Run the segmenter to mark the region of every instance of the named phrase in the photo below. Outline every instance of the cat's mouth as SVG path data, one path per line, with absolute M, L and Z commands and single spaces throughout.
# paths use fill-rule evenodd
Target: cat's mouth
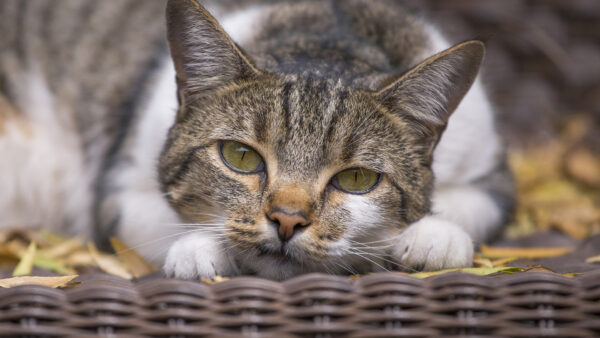
M 300 265 L 303 262 L 287 248 L 285 244 L 284 244 L 278 249 L 271 248 L 261 244 L 258 248 L 259 254 L 258 252 L 258 257 L 268 257 L 276 260 L 282 263 L 291 263 Z

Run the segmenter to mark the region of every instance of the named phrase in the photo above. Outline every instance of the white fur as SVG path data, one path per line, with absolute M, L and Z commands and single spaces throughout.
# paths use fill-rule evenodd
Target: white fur
M 17 92 L 26 93 L 17 103 L 25 115 L 23 122 L 13 119 L 6 122 L 4 131 L 0 135 L 0 197 L 0 226 L 42 224 L 52 229 L 58 229 L 66 219 L 74 221 L 71 233 L 89 234 L 92 189 L 90 176 L 86 171 L 77 135 L 68 122 L 58 120 L 56 111 L 64 108 L 56 106 L 42 76 L 34 71 L 25 75 Z M 403 265 L 432 269 L 470 265 L 473 251 L 472 239 L 479 240 L 500 217 L 500 210 L 484 192 L 476 189 L 470 183 L 489 171 L 496 162 L 500 149 L 499 141 L 494 129 L 492 110 L 480 84 L 477 80 L 451 118 L 434 154 L 433 170 L 436 177 L 433 205 L 433 214 L 411 225 L 404 232 L 393 239 L 397 244 L 392 251 L 392 257 Z M 162 195 L 158 185 L 156 165 L 169 128 L 173 123 L 177 106 L 174 70 L 170 60 L 165 59 L 163 67 L 157 72 L 155 85 L 147 94 L 148 102 L 131 129 L 135 133 L 128 138 L 127 156 L 133 161 L 118 172 L 115 183 L 121 190 L 113 198 L 120 211 L 119 236 L 155 262 L 166 261 L 165 270 L 169 275 L 185 278 L 240 273 L 219 243 L 206 234 L 194 233 L 177 239 L 175 235 L 182 230 L 173 226 L 179 220 Z M 234 41 L 244 45 L 254 37 L 267 13 L 266 7 L 252 7 L 222 15 L 216 10 L 216 16 Z M 347 204 L 353 218 L 350 237 L 368 234 L 371 227 L 382 222 L 374 206 L 361 196 L 349 196 Z M 264 277 L 282 278 L 319 268 L 314 266 L 292 267 L 288 264 L 273 266 L 273 260 L 246 255 L 239 258 L 243 264 L 253 264 Z M 448 47 L 448 43 L 432 28 L 433 48 L 421 57 L 427 57 Z
M 174 122 L 177 108 L 175 76 L 175 72 L 170 59 L 166 58 L 156 77 L 156 81 L 154 86 L 147 95 L 148 103 L 142 110 L 136 123 L 132 129 L 135 133 L 133 138 L 127 141 L 134 143 L 126 147 L 130 150 L 127 155 L 132 161 L 118 173 L 116 180 L 121 192 L 115 197 L 120 210 L 120 225 L 118 229 L 118 236 L 126 241 L 129 245 L 137 247 L 138 251 L 155 262 L 163 262 L 167 249 L 176 239 L 174 235 L 177 231 L 175 224 L 179 223 L 178 218 L 163 196 L 158 183 L 157 165 L 159 156 L 167 136 L 168 130 Z
M 196 234 L 180 238 L 177 243 L 173 244 L 177 238 L 176 233 L 183 231 L 175 225 L 180 223 L 177 216 L 161 193 L 156 172 L 158 158 L 165 142 L 168 130 L 173 124 L 177 108 L 175 72 L 171 59 L 167 58 L 158 72 L 154 86 L 147 95 L 149 101 L 142 110 L 139 118 L 132 130 L 136 132 L 135 137 L 129 141 L 133 143 L 128 154 L 132 159 L 132 163 L 120 172 L 117 179 L 118 186 L 122 188 L 122 192 L 118 194 L 116 202 L 120 209 L 120 224 L 118 236 L 126 240 L 128 244 L 135 247 L 145 256 L 157 263 L 163 262 L 169 248 L 190 242 L 195 238 L 202 237 Z M 264 7 L 255 6 L 222 15 L 215 9 L 216 16 L 221 24 L 234 41 L 242 44 L 252 37 L 265 13 Z M 174 255 L 188 253 L 185 249 L 177 250 L 172 249 L 169 254 L 171 264 L 175 261 Z M 188 248 L 194 248 L 189 243 Z M 171 271 L 180 271 L 175 268 Z
M 466 267 L 472 265 L 473 245 L 470 236 L 461 228 L 452 223 L 440 218 L 428 216 L 413 224 L 404 231 L 395 244 L 392 251 L 392 256 L 402 267 L 411 268 L 417 267 L 427 270 L 436 270 L 446 268 Z
M 470 265 L 473 251 L 472 239 L 481 240 L 492 225 L 497 224 L 501 214 L 499 209 L 485 193 L 470 186 L 471 182 L 485 174 L 495 165 L 500 150 L 500 144 L 494 128 L 493 113 L 479 82 L 477 80 L 450 119 L 448 126 L 434 154 L 433 170 L 436 178 L 433 206 L 434 216 L 429 216 L 412 225 L 393 241 L 398 243 L 392 252 L 392 257 L 402 265 L 430 269 Z M 164 107 L 154 107 L 158 102 L 151 102 L 139 126 L 141 131 L 137 139 L 138 157 L 138 167 L 132 167 L 128 177 L 123 177 L 122 183 L 139 182 L 123 196 L 124 214 L 125 220 L 121 234 L 125 238 L 135 238 L 139 243 L 166 235 L 160 222 L 175 222 L 176 217 L 162 199 L 157 198 L 159 192 L 155 182 L 154 165 L 169 124 L 166 120 L 174 118 L 167 111 L 173 112 L 175 105 L 172 69 L 165 69 L 153 98 L 160 97 Z M 171 246 L 173 240 L 166 240 L 157 245 L 163 251 L 170 247 L 165 266 L 167 272 L 179 277 L 213 275 L 214 271 L 207 262 L 223 261 L 221 248 L 206 235 L 192 234 L 183 237 Z M 375 206 L 371 205 L 363 196 L 349 196 L 346 206 L 351 212 L 352 222 L 347 238 L 365 241 L 380 239 L 369 236 L 369 229 L 382 222 Z M 216 11 L 218 19 L 234 41 L 243 44 L 250 41 L 258 28 L 257 23 L 267 13 L 262 7 L 253 7 L 223 16 Z M 261 275 L 279 279 L 288 277 L 302 271 L 286 266 L 272 267 L 273 261 L 267 258 L 245 260 L 247 257 L 238 257 L 245 264 L 252 264 L 261 271 Z M 450 46 L 436 30 L 430 29 L 433 45 L 424 57 L 432 55 Z M 343 238 L 332 247 L 332 253 L 341 252 L 353 245 Z M 152 123 L 157 118 L 162 118 L 161 123 Z M 300 236 L 291 242 L 305 240 Z
M 239 274 L 238 269 L 233 262 L 230 257 L 216 240 L 209 235 L 203 234 L 192 234 L 182 238 L 170 246 L 164 267 L 165 274 L 179 278 L 191 279 L 202 277 L 213 277 L 217 275 L 228 276 Z
M 16 101 L 19 111 L 9 115 L 3 131 L 0 131 L 0 198 L 0 228 L 11 226 L 28 227 L 42 226 L 55 231 L 64 231 L 87 238 L 90 234 L 91 196 L 91 178 L 87 173 L 77 133 L 69 122 L 57 118 L 56 110 L 61 109 L 55 103 L 43 76 L 34 67 L 28 72 L 22 73 L 15 91 L 20 94 Z M 69 220 L 73 226 L 68 229 L 64 228 L 64 220 Z
M 498 206 L 487 193 L 471 185 L 473 181 L 483 176 L 496 166 L 501 150 L 499 138 L 494 128 L 493 111 L 478 79 L 472 87 L 450 118 L 446 129 L 434 153 L 432 168 L 436 179 L 434 190 L 432 211 L 435 216 L 428 216 L 413 224 L 399 237 L 400 244 L 394 252 L 395 258 L 405 265 L 423 267 L 427 269 L 447 268 L 470 265 L 473 248 L 471 241 L 482 241 L 495 227 L 500 225 L 502 213 Z M 433 48 L 427 53 L 428 57 L 451 46 L 431 27 L 429 31 L 432 40 Z M 402 251 L 409 247 L 408 253 Z

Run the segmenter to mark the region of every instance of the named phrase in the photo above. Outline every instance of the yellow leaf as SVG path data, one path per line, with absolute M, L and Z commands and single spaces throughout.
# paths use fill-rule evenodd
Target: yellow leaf
M 27 249 L 25 253 L 14 270 L 12 275 L 15 277 L 27 275 L 31 274 L 32 269 L 37 247 L 35 242 L 31 242 Z
M 508 258 L 504 258 L 493 260 L 492 262 L 492 266 L 495 267 L 502 267 L 509 263 L 510 263 L 518 259 L 518 257 L 506 257 Z
M 546 258 L 564 255 L 572 251 L 573 247 L 560 247 L 538 248 L 520 248 L 498 247 L 492 247 L 482 244 L 481 247 L 481 255 L 490 258 L 504 258 L 513 257 L 533 259 L 542 258 Z
M 33 233 L 33 235 L 39 238 L 49 245 L 50 246 L 57 245 L 63 242 L 68 240 L 68 238 L 45 229 L 41 229 L 40 231 L 36 232 Z
M 42 255 L 36 255 L 33 262 L 34 266 L 52 271 L 60 274 L 67 275 L 72 275 L 77 274 L 75 270 L 66 266 L 54 258 L 46 257 Z
M 600 263 L 600 255 L 595 256 L 589 257 L 585 260 L 588 263 Z
M 83 248 L 83 241 L 79 238 L 75 237 L 75 238 L 68 239 L 49 248 L 44 250 L 40 250 L 40 253 L 44 256 L 50 258 L 59 258 L 67 255 L 73 252 L 78 249 Z
M 111 236 L 110 241 L 112 246 L 118 257 L 125 266 L 130 273 L 136 278 L 155 272 L 157 269 L 150 264 L 141 256 L 138 253 L 116 238 Z
M 8 278 L 4 279 L 0 279 L 0 287 L 4 288 L 8 288 L 23 285 L 41 285 L 53 288 L 62 287 L 73 279 L 77 277 L 77 275 L 73 275 L 69 276 L 47 277 L 28 276 Z
M 82 249 L 76 251 L 61 259 L 61 263 L 71 266 L 97 266 L 94 259 L 88 250 L 80 250 Z
M 27 245 L 21 241 L 19 240 L 14 239 L 12 240 L 11 240 L 3 246 L 6 251 L 11 253 L 15 256 L 13 257 L 21 258 L 24 256 L 27 250 Z
M 475 258 L 474 257 L 473 262 L 476 267 L 491 268 L 493 267 L 493 265 L 491 261 L 489 259 L 485 258 Z
M 211 278 L 202 277 L 201 280 L 201 282 L 205 283 L 210 285 L 220 283 L 229 280 L 229 278 L 217 275 Z
M 88 249 L 91 255 L 94 259 L 99 268 L 105 272 L 121 277 L 125 279 L 132 279 L 132 276 L 116 257 L 108 255 L 103 254 L 99 252 L 94 244 L 90 242 L 88 245 Z
M 483 276 L 495 273 L 510 273 L 519 272 L 523 271 L 523 268 L 517 267 L 497 267 L 493 268 L 459 268 L 439 270 L 439 271 L 422 272 L 410 274 L 408 275 L 417 278 L 425 278 L 437 275 L 455 271 Z
M 600 188 L 600 157 L 594 155 L 589 149 L 581 148 L 572 153 L 567 155 L 565 166 L 567 172 L 570 176 L 583 183 L 592 187 Z

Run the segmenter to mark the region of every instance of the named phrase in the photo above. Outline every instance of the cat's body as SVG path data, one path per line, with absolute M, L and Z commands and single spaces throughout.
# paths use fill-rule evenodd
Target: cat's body
M 168 8 L 170 47 L 175 60 L 182 107 L 178 110 L 176 75 L 164 39 L 164 2 L 131 1 L 105 2 L 57 1 L 2 2 L 2 33 L 0 48 L 11 51 L 0 56 L 0 123 L 0 156 L 11 159 L 0 164 L 0 226 L 24 224 L 44 225 L 105 240 L 110 234 L 119 236 L 152 260 L 163 262 L 168 274 L 187 278 L 248 273 L 279 279 L 305 272 L 365 272 L 394 266 L 431 269 L 471 264 L 472 240 L 483 241 L 500 228 L 511 206 L 511 184 L 493 122 L 492 111 L 479 84 L 475 83 L 446 124 L 442 111 L 439 121 L 418 115 L 396 118 L 397 111 L 410 111 L 413 107 L 452 112 L 471 82 L 482 55 L 478 44 L 466 44 L 416 69 L 435 89 L 414 91 L 400 75 L 432 55 L 450 47 L 435 30 L 394 3 L 385 1 L 244 2 L 245 6 L 216 1 L 205 4 L 244 53 L 238 50 L 207 13 L 190 1 L 172 1 Z M 240 174 L 228 169 L 220 155 L 223 139 L 249 144 L 263 157 L 265 170 L 256 174 Z M 359 194 L 342 193 L 331 185 L 338 171 L 359 166 L 381 173 L 372 191 Z M 467 80 L 453 80 L 461 91 L 442 103 L 454 62 Z M 291 224 L 292 238 L 277 240 L 277 232 L 294 213 L 307 222 Z M 407 90 L 426 98 L 417 104 L 396 93 Z M 446 128 L 433 154 L 434 187 L 428 164 L 442 129 Z M 430 80 L 443 72 L 439 88 Z M 79 28 L 94 27 L 89 38 Z M 183 223 L 206 224 L 192 227 L 175 226 Z M 428 106 L 426 95 L 438 103 Z

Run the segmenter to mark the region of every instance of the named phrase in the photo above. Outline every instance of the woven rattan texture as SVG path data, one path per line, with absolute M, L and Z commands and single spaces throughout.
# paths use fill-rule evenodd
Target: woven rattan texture
M 441 275 L 422 280 L 395 273 L 378 273 L 353 280 L 340 276 L 315 274 L 298 277 L 281 283 L 257 278 L 238 278 L 208 286 L 198 282 L 155 278 L 134 283 L 107 275 L 87 275 L 80 285 L 63 290 L 36 286 L 25 286 L 9 289 L 0 289 L 0 336 L 23 337 L 88 336 L 221 337 L 419 337 L 455 336 L 470 337 L 600 337 L 600 270 L 575 278 L 569 278 L 554 274 L 533 272 L 495 277 L 484 277 L 455 273 Z

